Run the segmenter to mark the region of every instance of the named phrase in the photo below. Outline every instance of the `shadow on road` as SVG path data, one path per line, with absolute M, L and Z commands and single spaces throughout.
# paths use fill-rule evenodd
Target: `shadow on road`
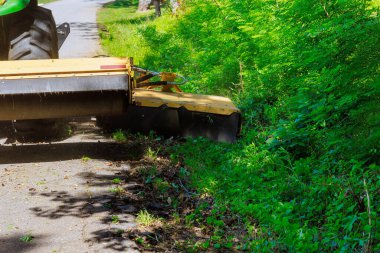
M 18 146 L 0 146 L 0 164 L 25 163 L 50 162 L 57 161 L 62 161 L 76 159 L 80 159 L 84 156 L 94 159 L 101 159 L 114 161 L 121 160 L 139 160 L 144 154 L 144 147 L 135 143 L 129 144 L 107 143 L 102 142 L 94 143 L 78 142 L 80 143 L 64 143 L 42 144 L 37 144 Z
M 71 28 L 73 33 L 77 33 L 80 34 L 82 39 L 87 40 L 97 40 L 98 38 L 98 27 L 97 23 L 91 23 L 85 22 L 87 23 L 79 22 L 71 22 L 70 25 Z
M 111 173 L 106 174 L 87 172 L 76 174 L 82 178 L 86 188 L 94 190 L 79 194 L 75 194 L 69 191 L 56 191 L 39 193 L 31 192 L 31 196 L 41 196 L 47 198 L 54 204 L 47 206 L 37 206 L 30 209 L 35 216 L 55 220 L 67 217 L 85 218 L 90 222 L 89 235 L 86 240 L 92 249 L 99 249 L 99 252 L 136 252 L 137 246 L 141 249 L 153 252 L 166 252 L 170 248 L 176 247 L 174 241 L 204 240 L 204 238 L 182 224 L 171 221 L 173 214 L 185 212 L 192 205 L 190 200 L 185 199 L 190 198 L 183 189 L 173 190 L 171 198 L 177 198 L 182 195 L 185 200 L 174 209 L 167 201 L 168 195 L 150 184 L 146 184 L 146 170 L 155 166 L 161 171 L 155 176 L 168 177 L 175 181 L 178 176 L 176 172 L 169 170 L 172 166 L 168 160 L 155 161 L 144 159 L 138 161 L 132 161 L 115 163 Z M 141 212 L 145 210 L 159 221 L 158 225 L 147 227 L 137 225 L 135 218 L 139 216 Z
M 130 184 L 126 182 L 126 168 L 121 165 L 119 170 L 113 170 L 113 174 L 101 175 L 93 173 L 81 173 L 77 175 L 84 179 L 87 186 L 96 186 L 98 190 L 94 192 L 87 192 L 80 194 L 73 194 L 68 191 L 56 191 L 41 193 L 31 192 L 30 196 L 40 196 L 48 198 L 50 202 L 58 203 L 51 206 L 37 206 L 30 209 L 35 216 L 48 219 L 55 220 L 66 217 L 74 217 L 92 220 L 90 234 L 86 241 L 93 249 L 117 251 L 125 252 L 127 250 L 133 250 L 137 247 L 133 240 L 123 235 L 126 230 L 133 229 L 136 225 L 134 222 L 136 215 L 143 209 L 148 202 L 142 198 L 134 194 L 137 188 L 135 183 Z M 112 183 L 112 179 L 117 178 L 123 178 L 123 184 L 116 184 Z M 117 224 L 112 219 L 115 214 L 118 217 Z
M 47 236 L 43 235 L 33 235 L 30 242 L 24 242 L 20 239 L 25 235 L 17 233 L 18 234 L 14 234 L 7 236 L 0 236 L 0 253 L 7 253 L 18 252 L 16 253 L 28 252 L 39 247 L 40 246 L 42 242 L 41 241 L 45 239 Z

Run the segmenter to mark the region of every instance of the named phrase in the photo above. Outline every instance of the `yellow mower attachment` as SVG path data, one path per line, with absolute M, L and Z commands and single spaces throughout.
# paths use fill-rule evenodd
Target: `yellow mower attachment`
M 37 119 L 59 118 L 81 116 L 95 116 L 106 117 L 117 127 L 123 127 L 134 131 L 143 132 L 156 131 L 165 135 L 204 136 L 218 141 L 231 142 L 235 141 L 240 129 L 240 112 L 228 98 L 212 96 L 183 93 L 175 81 L 178 75 L 170 73 L 159 73 L 135 67 L 131 58 L 124 59 L 114 58 L 92 58 L 90 59 L 62 59 L 46 60 L 12 61 L 0 62 L 0 120 L 14 120 Z M 150 81 L 154 76 L 160 76 L 160 81 Z

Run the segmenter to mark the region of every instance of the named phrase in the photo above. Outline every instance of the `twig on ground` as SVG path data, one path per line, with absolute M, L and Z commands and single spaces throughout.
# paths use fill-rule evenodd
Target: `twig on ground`
M 372 236 L 371 232 L 372 228 L 371 212 L 370 201 L 370 197 L 368 191 L 366 182 L 365 178 L 363 179 L 364 189 L 366 194 L 367 200 L 367 206 L 368 218 L 368 222 L 370 227 L 370 231 L 369 232 L 367 244 L 364 250 L 364 252 L 370 252 L 370 251 Z

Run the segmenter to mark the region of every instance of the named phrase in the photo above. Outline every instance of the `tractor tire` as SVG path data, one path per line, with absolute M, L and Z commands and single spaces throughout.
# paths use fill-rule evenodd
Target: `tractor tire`
M 10 37 L 11 37 L 9 55 L 9 60 L 25 60 L 48 59 L 58 59 L 58 40 L 55 21 L 54 20 L 50 10 L 40 7 L 36 7 L 34 8 L 27 8 L 23 14 L 23 18 L 17 19 L 13 24 Z
M 8 52 L 9 46 L 8 31 L 7 20 L 5 17 L 1 16 L 0 17 L 0 61 L 8 60 Z
M 10 33 L 10 46 L 8 60 L 25 60 L 48 59 L 58 59 L 58 42 L 56 26 L 54 19 L 50 10 L 40 7 L 32 5 L 20 13 L 14 19 L 12 29 Z M 18 120 L 13 122 L 14 134 L 16 139 L 23 142 L 36 141 L 50 141 L 62 138 L 65 134 L 65 121 L 60 119 L 40 119 L 36 120 Z

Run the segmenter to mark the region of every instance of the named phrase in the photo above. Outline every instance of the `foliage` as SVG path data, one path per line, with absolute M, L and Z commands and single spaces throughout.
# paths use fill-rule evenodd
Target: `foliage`
M 122 143 L 127 141 L 127 138 L 125 133 L 121 130 L 117 130 L 116 132 L 112 133 L 112 139 L 116 141 L 117 142 Z
M 30 234 L 27 234 L 19 238 L 21 242 L 28 243 L 32 242 L 32 241 L 34 237 Z
M 151 226 L 160 222 L 160 219 L 151 214 L 146 210 L 141 210 L 137 215 L 136 220 L 140 225 L 147 226 Z
M 172 150 L 184 161 L 198 192 L 215 197 L 216 221 L 228 211 L 241 215 L 249 235 L 243 248 L 253 251 L 325 252 L 338 251 L 345 252 L 364 251 L 380 251 L 380 221 L 378 213 L 380 204 L 380 74 L 380 36 L 379 7 L 376 1 L 350 0 L 293 1 L 277 0 L 240 1 L 226 0 L 186 0 L 177 16 L 167 14 L 155 20 L 145 17 L 131 26 L 131 17 L 125 17 L 116 29 L 115 21 L 106 24 L 110 35 L 102 41 L 110 53 L 121 56 L 126 52 L 137 57 L 137 62 L 144 67 L 181 73 L 191 79 L 186 91 L 225 95 L 229 94 L 242 110 L 244 121 L 243 133 L 240 141 L 232 145 L 213 143 L 202 139 L 190 140 Z M 127 27 L 132 38 L 126 38 L 119 33 Z
M 45 4 L 50 3 L 55 1 L 57 0 L 38 0 L 38 3 L 41 4 Z
M 112 215 L 111 218 L 111 222 L 114 223 L 119 223 L 120 221 L 120 217 L 117 215 Z
M 123 182 L 120 178 L 114 178 L 112 181 L 112 183 L 117 184 L 119 184 Z
M 85 155 L 83 155 L 81 159 L 83 163 L 84 162 L 87 162 L 91 160 L 91 158 Z
M 105 9 L 104 9 L 98 13 L 98 21 L 101 23 L 100 28 L 100 36 L 102 40 L 102 45 L 108 53 L 114 56 L 124 57 L 128 56 L 131 57 L 133 56 L 136 64 L 139 64 L 145 52 L 148 48 L 141 43 L 141 37 L 138 33 L 138 28 L 143 27 L 150 23 L 154 15 L 153 11 L 141 12 L 136 12 L 136 2 L 128 0 L 119 0 L 105 5 Z

